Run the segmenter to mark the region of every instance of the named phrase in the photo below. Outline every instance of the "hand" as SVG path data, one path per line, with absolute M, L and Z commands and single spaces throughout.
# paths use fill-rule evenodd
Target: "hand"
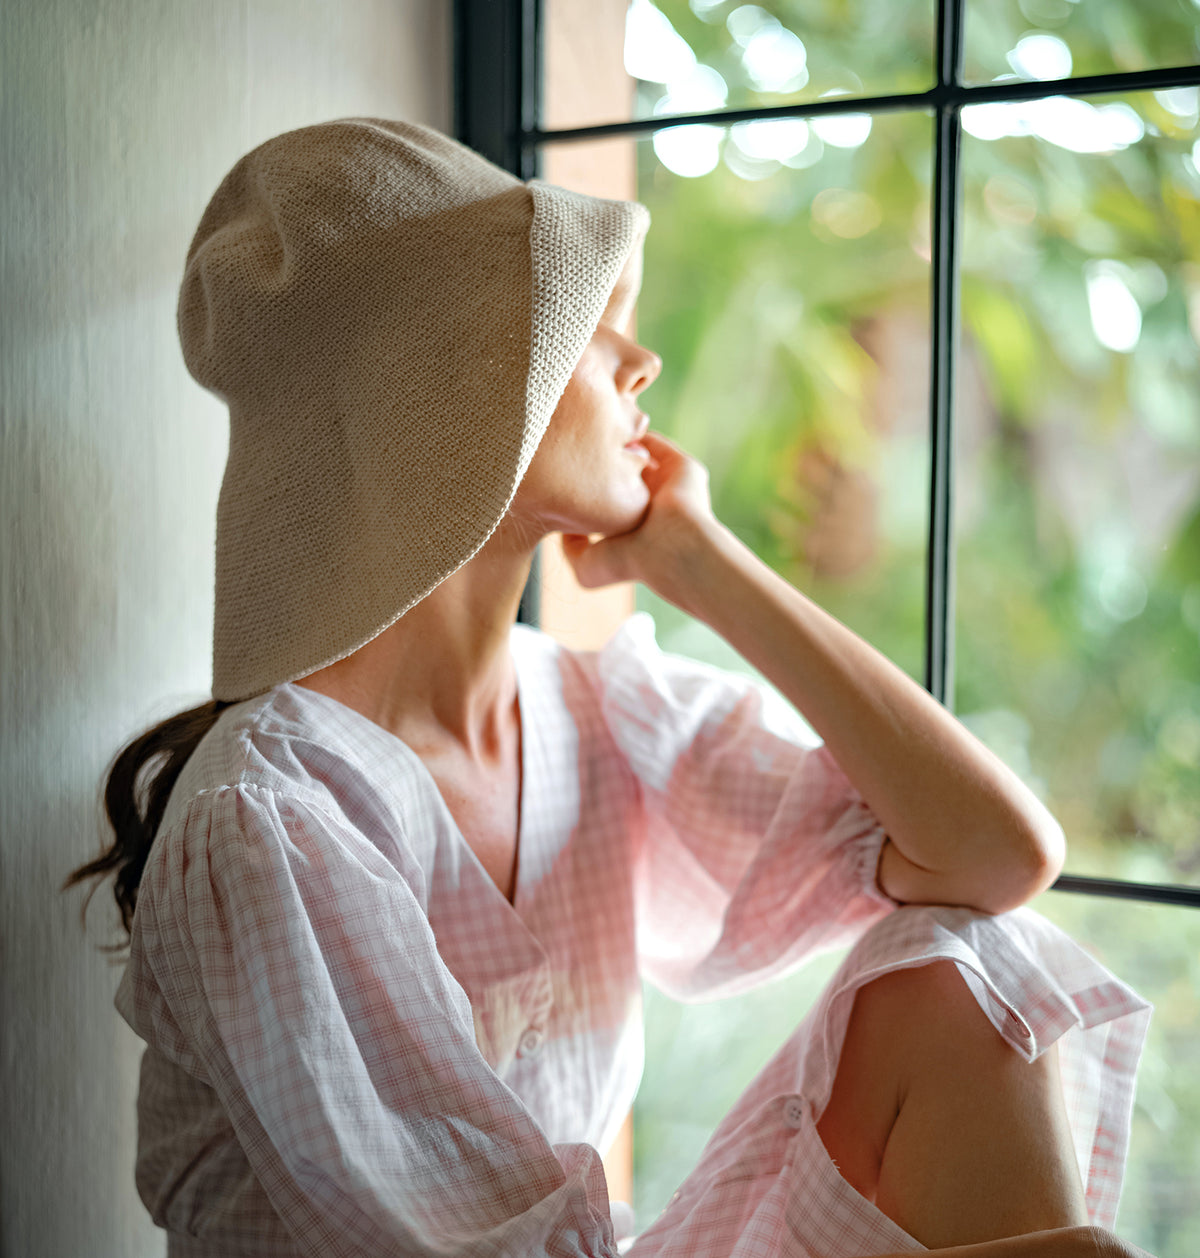
M 946 1248 L 929 1252 L 940 1254 L 945 1258 L 1153 1258 L 1153 1256 L 1106 1230 L 1095 1226 L 1080 1226 L 1033 1233 L 986 1242 Z M 907 1258 L 901 1253 L 888 1253 L 877 1258 Z
M 589 589 L 627 580 L 638 580 L 681 607 L 686 601 L 688 564 L 709 532 L 720 527 L 712 513 L 706 467 L 666 438 L 648 431 L 642 440 L 652 457 L 642 476 L 652 496 L 638 526 L 626 533 L 593 539 L 583 535 L 564 534 L 562 546 L 580 584 Z
M 1083 1230 L 1091 1234 L 1091 1240 L 1094 1245 L 1095 1258 L 1154 1258 L 1148 1252 L 1101 1228 L 1093 1227 Z

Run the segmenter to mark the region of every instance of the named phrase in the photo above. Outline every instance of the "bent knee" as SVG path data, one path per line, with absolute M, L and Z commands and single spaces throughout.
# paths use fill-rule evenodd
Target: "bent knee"
M 932 1023 L 943 1024 L 959 1020 L 974 1024 L 976 1014 L 986 1019 L 954 961 L 947 959 L 938 959 L 906 968 L 889 971 L 865 984 L 856 992 L 852 1017 L 869 1029 L 873 1029 L 895 1046 L 896 1036 L 907 1028 L 922 1030 Z
M 867 1199 L 875 1200 L 885 1157 L 902 1110 L 912 1116 L 913 1107 L 960 1116 L 985 1101 L 1015 1112 L 1041 1112 L 1052 1103 L 1058 1086 L 1053 1052 L 1031 1064 L 1011 1048 L 987 1017 L 953 960 L 941 959 L 880 975 L 856 990 L 828 1104 L 818 1121 L 818 1133 L 843 1177 Z
M 859 1042 L 854 1050 L 861 1056 L 872 1060 L 891 1078 L 889 1084 L 902 1102 L 914 1080 L 934 1075 L 948 1079 L 963 1072 L 976 1076 L 1029 1065 L 1007 1043 L 985 1013 L 954 962 L 944 959 L 885 974 L 858 989 L 849 1027 Z

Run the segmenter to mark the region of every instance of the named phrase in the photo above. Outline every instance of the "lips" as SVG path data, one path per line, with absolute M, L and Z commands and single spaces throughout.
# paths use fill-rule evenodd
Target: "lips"
M 640 443 L 641 439 L 647 433 L 649 426 L 649 417 L 644 413 L 638 412 L 634 431 L 627 445 L 632 445 Z

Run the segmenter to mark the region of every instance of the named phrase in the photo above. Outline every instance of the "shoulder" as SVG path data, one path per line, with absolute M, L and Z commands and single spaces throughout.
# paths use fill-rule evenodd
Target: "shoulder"
M 333 699 L 294 684 L 286 684 L 225 710 L 194 752 L 179 780 L 185 794 L 213 787 L 245 785 L 263 789 L 324 795 L 348 783 L 405 768 L 412 755 L 398 739 L 359 713 Z
M 621 751 L 645 782 L 665 783 L 683 753 L 701 761 L 706 754 L 762 737 L 803 748 L 815 746 L 819 741 L 796 710 L 711 631 L 697 623 L 685 626 L 680 637 L 685 648 L 707 656 L 707 660 L 660 647 L 653 618 L 645 612 L 631 616 L 600 651 L 576 654 L 575 661 L 593 689 L 601 717 Z
M 642 718 L 653 722 L 661 706 L 654 699 L 672 688 L 666 674 L 679 678 L 704 676 L 705 666 L 667 656 L 656 646 L 654 620 L 644 612 L 627 618 L 600 649 L 579 649 L 566 646 L 539 629 L 523 624 L 515 625 L 511 641 L 523 708 L 535 715 L 543 729 L 560 729 L 565 737 L 570 724 L 586 739 L 610 735 L 613 712 L 636 711 Z
M 661 687 L 695 688 L 715 684 L 740 693 L 747 687 L 747 680 L 728 671 L 693 658 L 664 651 L 658 645 L 654 619 L 646 612 L 636 612 L 619 625 L 601 648 L 584 650 L 564 646 L 540 630 L 524 624 L 515 625 L 512 641 L 514 656 L 526 673 L 576 674 L 587 679 L 598 694 L 631 681 L 656 683 Z
M 404 833 L 404 800 L 425 789 L 412 752 L 388 732 L 336 701 L 294 685 L 285 685 L 227 709 L 192 754 L 173 790 L 159 833 L 189 834 L 215 826 L 247 834 L 260 831 L 273 832 L 292 823 L 297 815 L 326 822 L 331 830 L 359 833 L 392 856 Z

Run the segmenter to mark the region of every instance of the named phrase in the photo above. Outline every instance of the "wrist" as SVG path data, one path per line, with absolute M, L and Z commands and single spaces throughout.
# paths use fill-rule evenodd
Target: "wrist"
M 724 525 L 712 515 L 689 521 L 688 527 L 679 530 L 671 546 L 662 552 L 657 573 L 645 582 L 656 593 L 687 614 L 707 623 L 713 612 L 728 595 L 728 573 L 737 561 L 738 552 L 749 555 L 745 545 Z

